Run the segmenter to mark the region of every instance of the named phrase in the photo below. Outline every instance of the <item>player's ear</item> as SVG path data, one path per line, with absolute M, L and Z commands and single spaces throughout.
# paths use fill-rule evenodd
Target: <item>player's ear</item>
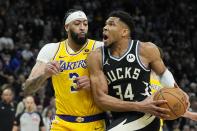
M 125 28 L 125 29 L 122 30 L 122 36 L 124 37 L 129 36 L 129 30 Z
M 69 28 L 68 24 L 66 25 L 64 25 L 64 27 L 67 33 Z

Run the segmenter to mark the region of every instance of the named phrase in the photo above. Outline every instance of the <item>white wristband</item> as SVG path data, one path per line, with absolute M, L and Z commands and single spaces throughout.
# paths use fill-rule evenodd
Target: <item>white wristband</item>
M 171 72 L 167 69 L 166 69 L 164 73 L 160 76 L 160 82 L 162 86 L 167 87 L 174 87 L 175 81 L 173 76 Z

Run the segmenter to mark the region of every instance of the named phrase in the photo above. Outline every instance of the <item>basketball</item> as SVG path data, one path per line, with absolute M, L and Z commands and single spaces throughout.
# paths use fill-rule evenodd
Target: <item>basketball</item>
M 161 89 L 157 92 L 156 93 L 153 99 L 156 100 L 165 100 L 169 101 L 165 104 L 159 105 L 159 107 L 164 108 L 168 108 L 170 111 L 171 112 L 167 115 L 170 115 L 170 118 L 166 120 L 173 120 L 178 118 L 185 113 L 187 107 L 186 98 L 185 94 L 178 88 L 167 88 L 165 87 Z

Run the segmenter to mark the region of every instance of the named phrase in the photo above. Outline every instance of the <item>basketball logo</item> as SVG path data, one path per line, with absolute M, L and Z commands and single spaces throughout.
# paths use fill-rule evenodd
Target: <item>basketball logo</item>
M 127 61 L 130 62 L 134 62 L 135 60 L 135 55 L 131 54 L 128 54 L 127 57 Z

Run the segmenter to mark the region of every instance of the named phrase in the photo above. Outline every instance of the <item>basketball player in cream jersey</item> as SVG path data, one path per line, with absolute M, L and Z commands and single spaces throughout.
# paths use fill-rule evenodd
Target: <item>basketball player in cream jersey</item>
M 103 43 L 93 40 L 87 38 L 88 25 L 88 21 L 86 16 L 84 12 L 79 10 L 70 10 L 65 17 L 65 30 L 67 31 L 68 37 L 66 40 L 56 43 L 51 43 L 47 44 L 43 47 L 39 53 L 37 58 L 37 62 L 33 68 L 31 73 L 25 84 L 24 92 L 30 93 L 34 92 L 39 89 L 44 82 L 47 78 L 52 77 L 52 81 L 55 93 L 56 105 L 56 114 L 55 118 L 52 122 L 51 131 L 104 131 L 105 126 L 104 123 L 104 119 L 105 115 L 101 109 L 97 107 L 94 102 L 91 94 L 90 85 L 89 74 L 87 69 L 86 60 L 88 54 L 94 49 L 103 45 Z

